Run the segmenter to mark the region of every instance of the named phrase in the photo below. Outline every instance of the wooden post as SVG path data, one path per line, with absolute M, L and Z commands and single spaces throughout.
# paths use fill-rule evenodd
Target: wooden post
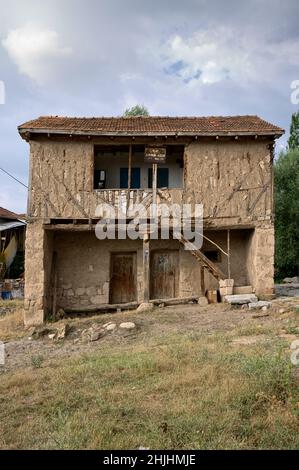
M 150 261 L 149 240 L 149 235 L 150 234 L 146 233 L 143 236 L 143 302 L 147 303 L 149 302 L 150 294 L 150 284 L 149 286 L 150 278 Z
M 53 253 L 52 268 L 53 278 L 52 293 L 53 297 L 52 298 L 52 319 L 55 320 L 57 303 L 57 279 L 58 275 L 57 270 L 57 253 L 55 252 Z
M 153 199 L 154 211 L 153 216 L 154 214 L 154 219 L 156 219 L 157 213 L 157 206 L 156 208 L 157 200 L 157 165 L 155 162 L 152 167 L 152 185 Z
M 205 270 L 203 266 L 201 266 L 201 292 L 204 297 L 205 295 L 205 281 L 204 277 L 205 273 Z
M 228 273 L 228 279 L 232 278 L 231 277 L 231 273 L 230 258 L 230 229 L 228 229 L 227 232 L 227 257 Z
M 132 155 L 132 146 L 130 143 L 129 148 L 129 154 L 128 171 L 128 189 L 132 188 L 131 187 L 131 171 Z

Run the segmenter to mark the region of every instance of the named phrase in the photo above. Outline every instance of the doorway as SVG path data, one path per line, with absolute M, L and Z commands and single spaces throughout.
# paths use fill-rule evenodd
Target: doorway
M 126 303 L 136 301 L 136 252 L 123 252 L 121 253 L 111 253 L 110 280 L 110 286 L 109 301 L 111 304 Z
M 179 250 L 172 250 L 156 250 L 151 253 L 150 264 L 150 299 L 158 299 L 175 298 L 179 296 Z

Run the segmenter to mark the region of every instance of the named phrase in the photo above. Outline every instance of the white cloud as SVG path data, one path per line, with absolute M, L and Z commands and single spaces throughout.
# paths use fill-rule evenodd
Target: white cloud
M 58 33 L 54 30 L 43 30 L 31 25 L 26 25 L 23 27 L 11 30 L 2 42 L 3 47 L 6 49 L 10 57 L 17 66 L 20 72 L 26 75 L 36 82 L 41 83 L 45 82 L 53 73 L 55 68 L 54 65 L 72 53 L 71 47 L 65 47 L 60 45 Z
M 205 84 L 210 84 L 222 81 L 228 78 L 235 79 L 244 77 L 251 73 L 251 64 L 248 55 L 239 42 L 237 43 L 231 30 L 222 28 L 215 31 L 198 31 L 188 38 L 184 38 L 179 35 L 175 36 L 168 41 L 164 49 L 164 53 L 166 57 L 166 70 L 175 71 L 176 64 L 180 64 L 180 68 L 177 72 L 177 75 L 187 82 L 199 81 Z
M 163 58 L 164 70 L 168 73 L 179 77 L 191 86 L 198 83 L 211 84 L 230 79 L 240 84 L 251 81 L 265 81 L 269 79 L 273 83 L 273 74 L 277 75 L 281 74 L 281 67 L 294 65 L 298 66 L 299 60 L 298 50 L 299 42 L 297 38 L 278 41 L 274 42 L 249 35 L 248 31 L 236 31 L 222 27 L 221 28 L 198 31 L 185 38 L 179 34 L 169 39 L 163 49 Z

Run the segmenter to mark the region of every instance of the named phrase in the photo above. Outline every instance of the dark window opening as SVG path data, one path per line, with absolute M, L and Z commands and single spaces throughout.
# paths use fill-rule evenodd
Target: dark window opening
M 130 187 L 133 189 L 152 189 L 152 163 L 145 161 L 145 149 L 146 145 L 132 144 L 130 153 L 130 145 L 115 144 L 105 145 L 94 145 L 94 159 L 93 188 L 96 190 L 102 190 L 111 189 L 115 190 L 128 188 L 128 173 L 129 161 L 131 161 L 131 170 Z M 157 179 L 157 188 L 183 188 L 184 182 L 184 145 L 166 145 L 166 162 L 158 166 Z
M 105 189 L 106 185 L 106 170 L 101 170 L 96 169 L 95 171 L 94 169 L 94 188 L 97 189 Z
M 204 252 L 204 254 L 210 261 L 215 262 L 221 262 L 221 255 L 220 251 L 214 250 L 208 250 Z
M 132 167 L 131 170 L 131 186 L 130 184 L 131 189 L 139 189 L 140 187 L 140 168 Z M 120 168 L 120 189 L 124 189 L 128 188 L 128 168 Z
M 164 188 L 169 186 L 169 169 L 167 168 L 162 168 L 158 167 L 157 170 L 157 188 Z M 148 187 L 152 189 L 152 174 L 153 176 L 152 168 L 148 168 Z

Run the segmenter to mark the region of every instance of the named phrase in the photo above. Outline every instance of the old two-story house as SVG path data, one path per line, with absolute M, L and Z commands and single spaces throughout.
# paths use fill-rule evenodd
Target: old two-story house
M 236 116 L 232 117 L 159 117 L 93 118 L 41 117 L 18 126 L 19 133 L 30 145 L 30 164 L 25 273 L 25 321 L 26 325 L 42 323 L 47 315 L 53 315 L 61 307 L 67 312 L 80 312 L 131 307 L 150 300 L 199 298 L 208 290 L 219 287 L 219 279 L 234 279 L 234 293 L 251 291 L 263 296 L 273 294 L 274 254 L 273 201 L 273 163 L 275 139 L 283 134 L 284 130 L 255 116 Z M 203 246 L 186 251 L 185 240 L 153 238 L 145 231 L 139 239 L 121 238 L 99 240 L 95 234 L 95 226 L 101 218 L 97 208 L 104 204 L 117 208 L 121 205 L 127 209 L 135 202 L 148 206 L 155 201 L 159 204 L 203 204 Z M 129 222 L 129 214 L 125 212 L 125 223 Z

